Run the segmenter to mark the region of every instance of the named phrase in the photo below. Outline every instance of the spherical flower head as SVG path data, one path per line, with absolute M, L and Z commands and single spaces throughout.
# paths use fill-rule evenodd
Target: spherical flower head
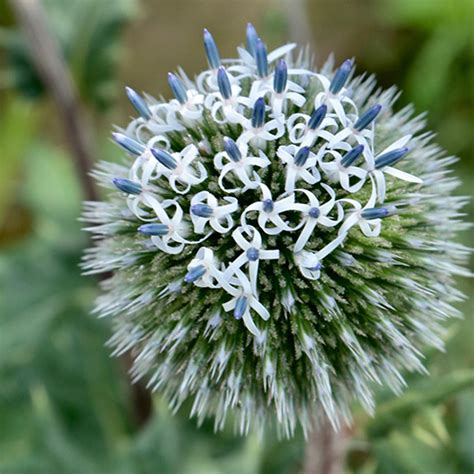
M 459 182 L 449 174 L 453 159 L 431 142 L 431 134 L 423 133 L 424 118 L 414 116 L 411 106 L 394 112 L 395 89 L 378 91 L 372 77 L 354 75 L 354 61 L 348 60 L 335 68 L 330 60 L 319 72 L 311 65 L 307 51 L 295 55 L 293 43 L 269 52 L 251 24 L 247 29 L 246 48 L 238 47 L 238 58 L 221 61 L 213 36 L 205 30 L 204 49 L 210 67 L 192 81 L 182 73 L 167 76 L 174 97 L 169 101 L 157 100 L 127 88 L 127 94 L 139 116 L 112 136 L 126 154 L 125 164 L 102 163 L 94 176 L 110 190 L 105 201 L 86 203 L 85 219 L 98 240 L 85 256 L 84 267 L 88 273 L 111 272 L 96 305 L 99 313 L 114 320 L 114 334 L 110 341 L 116 355 L 130 350 L 134 360 L 132 376 L 146 379 L 150 388 L 163 394 L 174 408 L 192 399 L 191 413 L 200 420 L 213 415 L 218 430 L 232 417 L 241 434 L 274 420 L 283 435 L 291 436 L 299 423 L 306 432 L 314 415 L 328 417 L 335 427 L 350 419 L 351 405 L 357 400 L 369 412 L 374 411 L 373 382 L 400 392 L 404 386 L 403 371 L 424 371 L 422 351 L 428 346 L 442 349 L 443 321 L 457 314 L 452 304 L 462 296 L 453 285 L 453 276 L 462 273 L 467 250 L 452 239 L 465 226 L 459 218 L 464 199 L 451 195 Z

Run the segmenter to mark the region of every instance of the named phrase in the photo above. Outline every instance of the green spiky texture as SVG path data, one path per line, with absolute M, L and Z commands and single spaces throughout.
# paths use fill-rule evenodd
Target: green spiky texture
M 146 378 L 149 388 L 161 392 L 176 410 L 187 400 L 192 400 L 191 414 L 201 420 L 214 415 L 216 429 L 222 428 L 230 415 L 240 432 L 245 433 L 253 426 L 259 430 L 274 419 L 283 434 L 290 437 L 299 423 L 306 432 L 313 416 L 327 415 L 337 427 L 340 420 L 349 420 L 352 401 L 358 401 L 370 412 L 374 411 L 373 384 L 387 385 L 398 394 L 404 387 L 403 370 L 424 372 L 422 352 L 428 345 L 442 349 L 445 319 L 460 316 L 453 305 L 463 297 L 455 288 L 454 275 L 465 274 L 463 265 L 468 250 L 455 242 L 455 234 L 466 227 L 460 211 L 466 200 L 453 194 L 459 183 L 449 170 L 456 158 L 447 156 L 432 140 L 432 134 L 424 132 L 424 118 L 414 116 L 411 106 L 395 112 L 392 107 L 397 95 L 396 89 L 376 90 L 373 77 L 355 77 L 349 85 L 359 111 L 377 103 L 384 104 L 383 112 L 375 122 L 375 153 L 405 135 L 413 134 L 410 153 L 403 163 L 403 170 L 423 178 L 423 186 L 388 177 L 386 203 L 396 204 L 400 211 L 384 221 L 379 237 L 367 238 L 354 226 L 343 245 L 325 258 L 320 280 L 306 280 L 296 267 L 291 250 L 295 240 L 294 234 L 264 235 L 264 248 L 280 249 L 279 261 L 260 261 L 259 300 L 271 312 L 269 321 L 257 321 L 266 338 L 260 345 L 240 321 L 221 309 L 229 298 L 225 291 L 181 284 L 189 263 L 200 246 L 188 246 L 176 256 L 159 251 L 136 229 L 142 222 L 127 210 L 126 198 L 110 185 L 113 177 L 127 177 L 133 160 L 127 157 L 122 165 L 102 163 L 94 176 L 110 191 L 103 202 L 86 203 L 85 219 L 99 240 L 86 254 L 84 266 L 89 273 L 113 272 L 102 284 L 103 292 L 97 303 L 97 313 L 113 320 L 114 334 L 110 340 L 115 355 L 130 350 L 134 358 L 132 373 L 136 379 Z M 222 137 L 238 138 L 240 125 L 216 124 L 206 113 L 202 121 L 182 132 L 168 133 L 172 150 L 177 151 L 194 142 L 208 173 L 208 180 L 180 198 L 181 208 L 189 210 L 191 195 L 203 189 L 220 193 L 212 159 L 222 148 Z M 284 174 L 275 154 L 276 146 L 289 143 L 285 135 L 265 150 L 272 163 L 260 176 L 276 196 L 284 191 Z M 205 243 L 221 261 L 232 261 L 239 253 L 229 234 L 214 234 Z M 337 231 L 318 227 L 306 249 L 316 250 L 333 240 Z M 319 82 L 311 78 L 303 111 L 310 114 Z M 259 198 L 255 190 L 238 197 L 242 209 Z M 364 203 L 371 192 L 364 187 L 355 197 Z M 339 199 L 348 195 L 337 183 L 332 183 Z M 322 70 L 330 78 L 333 73 L 330 62 Z M 202 150 L 202 141 L 210 143 L 210 150 Z M 200 238 L 190 229 L 190 240 Z

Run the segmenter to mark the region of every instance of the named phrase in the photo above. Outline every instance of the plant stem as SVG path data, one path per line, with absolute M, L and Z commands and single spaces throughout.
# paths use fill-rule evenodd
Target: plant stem
M 324 420 L 313 421 L 313 431 L 309 434 L 306 446 L 303 474 L 343 474 L 348 443 L 350 436 L 350 428 L 347 426 L 342 426 L 339 431 L 335 431 L 327 418 L 322 419 Z
M 52 97 L 64 128 L 64 134 L 79 177 L 85 198 L 92 201 L 98 200 L 98 193 L 94 182 L 89 174 L 93 161 L 88 125 L 80 105 L 74 85 L 57 42 L 51 34 L 46 21 L 45 13 L 40 0 L 9 0 L 24 33 L 31 60 L 36 69 L 38 74 L 46 89 Z M 131 403 L 135 422 L 138 427 L 142 426 L 152 417 L 152 404 L 150 394 L 141 383 L 131 384 L 129 379 Z M 129 371 L 132 364 L 132 357 L 130 353 L 126 353 L 122 359 L 125 370 Z
M 88 130 L 77 96 L 74 86 L 58 45 L 54 37 L 50 34 L 42 4 L 40 0 L 11 0 L 10 2 L 25 36 L 26 44 L 30 54 L 30 58 L 42 82 L 54 101 L 59 116 L 63 125 L 66 139 L 71 152 L 86 199 L 91 200 L 97 200 L 97 191 L 88 173 L 91 169 L 92 155 Z

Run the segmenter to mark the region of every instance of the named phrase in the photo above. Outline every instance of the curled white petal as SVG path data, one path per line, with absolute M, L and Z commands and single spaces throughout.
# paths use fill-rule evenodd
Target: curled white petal
M 209 224 L 217 232 L 223 234 L 229 232 L 234 225 L 234 221 L 231 215 L 239 209 L 238 200 L 234 197 L 223 197 L 227 204 L 219 205 L 216 197 L 207 191 L 201 191 L 191 198 L 191 207 L 200 204 L 205 204 L 211 208 L 212 214 L 208 217 L 202 217 L 191 212 L 191 218 L 196 233 L 204 233 L 206 224 Z
M 316 280 L 320 278 L 321 270 L 322 266 L 321 261 L 343 243 L 346 237 L 346 234 L 341 234 L 319 251 L 314 252 L 304 251 L 295 254 L 295 260 L 303 276 L 311 280 Z
M 262 238 L 257 229 L 251 226 L 235 228 L 232 236 L 236 243 L 244 252 L 232 262 L 230 263 L 225 272 L 225 277 L 229 280 L 232 276 L 238 272 L 243 265 L 247 265 L 249 269 L 249 279 L 253 293 L 257 295 L 257 285 L 259 260 L 273 260 L 279 258 L 279 250 L 267 250 L 262 248 Z
M 320 173 L 316 166 L 318 160 L 317 155 L 310 151 L 307 159 L 304 164 L 298 166 L 295 162 L 295 157 L 299 149 L 296 145 L 289 145 L 285 146 L 280 146 L 277 151 L 277 155 L 286 166 L 286 172 L 285 191 L 290 194 L 294 191 L 296 183 L 300 179 L 311 185 L 320 181 L 321 177 Z
M 214 165 L 216 169 L 220 171 L 218 182 L 219 186 L 224 192 L 229 193 L 237 192 L 258 187 L 261 181 L 254 168 L 265 168 L 270 165 L 270 161 L 263 151 L 259 150 L 258 157 L 252 156 L 248 156 L 248 145 L 245 143 L 237 143 L 242 158 L 236 162 L 231 159 L 225 151 L 217 153 L 214 159 Z M 224 183 L 229 173 L 240 181 L 243 186 L 228 188 Z

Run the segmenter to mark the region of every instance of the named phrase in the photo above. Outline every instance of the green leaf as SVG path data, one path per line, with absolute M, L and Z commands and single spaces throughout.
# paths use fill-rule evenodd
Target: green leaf
M 377 409 L 377 416 L 369 423 L 368 428 L 369 435 L 373 438 L 385 435 L 395 427 L 408 422 L 412 416 L 425 406 L 434 405 L 441 403 L 450 397 L 466 389 L 474 387 L 474 370 L 462 369 L 455 372 L 439 377 L 432 377 L 421 382 L 416 386 L 410 389 L 399 398 L 395 398 L 379 405 Z
M 8 206 L 13 204 L 18 185 L 20 182 L 19 177 L 24 155 L 26 151 L 30 146 L 34 134 L 36 130 L 37 115 L 30 105 L 24 101 L 12 98 L 5 101 L 2 107 L 0 117 L 0 142 L 2 147 L 1 156 L 0 191 L 0 224 L 2 223 L 8 210 Z

